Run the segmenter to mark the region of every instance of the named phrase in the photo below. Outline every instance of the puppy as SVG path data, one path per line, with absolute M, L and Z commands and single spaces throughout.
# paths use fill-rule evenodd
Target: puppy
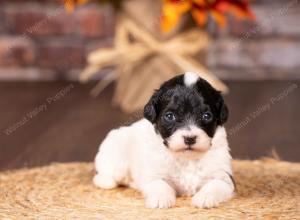
M 192 196 L 192 204 L 197 207 L 206 208 L 214 207 L 233 196 L 235 186 L 232 177 L 231 160 L 224 124 L 228 117 L 228 110 L 220 93 L 207 82 L 194 73 L 187 73 L 175 77 L 164 83 L 153 95 L 144 108 L 144 118 L 127 127 L 123 127 L 110 131 L 101 145 L 95 159 L 95 164 L 97 173 L 93 180 L 95 185 L 104 189 L 111 189 L 123 184 L 136 189 L 142 192 L 145 198 L 147 208 L 167 208 L 174 206 L 177 195 Z

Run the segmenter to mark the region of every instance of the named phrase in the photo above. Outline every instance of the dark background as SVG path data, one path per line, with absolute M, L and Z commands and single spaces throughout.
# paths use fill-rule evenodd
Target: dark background
M 111 104 L 113 84 L 96 99 L 88 95 L 96 82 L 81 84 L 76 82 L 78 75 L 86 63 L 86 55 L 97 48 L 111 45 L 114 34 L 115 12 L 110 6 L 90 5 L 78 8 L 73 14 L 66 14 L 62 4 L 56 1 L 32 1 L 0 0 L 0 154 L 0 170 L 41 165 L 59 161 L 92 161 L 101 141 L 109 130 L 117 126 L 127 124 L 138 119 L 140 114 L 126 115 Z M 300 96 L 300 2 L 296 0 L 287 1 L 271 0 L 256 0 L 252 6 L 257 18 L 256 22 L 232 22 L 227 28 L 221 30 L 212 28 L 209 32 L 214 39 L 204 58 L 204 64 L 229 85 L 230 93 L 225 97 L 230 110 L 230 119 L 227 125 L 233 158 L 254 159 L 278 154 L 282 160 L 300 161 L 300 149 L 299 145 L 300 135 L 300 104 L 299 100 Z M 72 88 L 50 104 L 46 100 L 67 88 Z M 272 105 L 270 100 L 280 95 L 281 99 Z M 21 123 L 23 118 L 29 115 L 33 116 L 28 121 Z M 13 127 L 13 131 L 8 135 L 5 130 Z M 45 102 L 47 109 L 38 110 Z M 102 76 L 103 72 L 99 72 L 98 79 Z M 109 69 L 104 72 L 109 73 L 113 69 Z M 251 118 L 255 112 L 257 117 Z

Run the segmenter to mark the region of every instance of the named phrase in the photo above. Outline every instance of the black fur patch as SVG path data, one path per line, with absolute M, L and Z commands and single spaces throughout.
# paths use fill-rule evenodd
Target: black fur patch
M 157 131 L 165 139 L 172 135 L 178 128 L 186 127 L 192 123 L 202 129 L 211 137 L 213 137 L 217 126 L 225 123 L 228 118 L 228 109 L 219 91 L 215 90 L 208 82 L 200 78 L 198 80 L 195 84 L 189 87 L 184 85 L 184 75 L 179 75 L 162 84 L 160 88 L 156 90 L 144 109 L 144 117 L 154 124 Z M 171 113 L 175 116 L 176 120 L 172 121 L 168 121 L 165 117 L 166 113 Z M 204 112 L 211 115 L 211 120 L 205 121 L 203 119 Z
M 236 183 L 232 175 L 228 173 L 227 173 L 229 176 L 234 186 L 234 190 L 236 191 L 237 190 L 236 185 Z

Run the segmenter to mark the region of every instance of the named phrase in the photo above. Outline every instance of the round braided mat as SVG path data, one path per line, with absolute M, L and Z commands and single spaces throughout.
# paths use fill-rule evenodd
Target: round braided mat
M 93 186 L 92 181 L 94 172 L 92 163 L 79 163 L 55 164 L 44 167 L 0 173 L 0 219 L 127 219 L 202 219 L 213 219 L 217 218 L 228 219 L 300 219 L 300 163 L 280 162 L 273 160 L 260 161 L 234 161 L 233 165 L 237 187 L 237 193 L 234 199 L 221 205 L 220 207 L 212 209 L 198 209 L 190 206 L 191 198 L 178 198 L 174 208 L 162 210 L 154 210 L 145 208 L 143 199 L 140 193 L 134 190 L 126 188 L 121 188 L 113 190 L 102 190 Z

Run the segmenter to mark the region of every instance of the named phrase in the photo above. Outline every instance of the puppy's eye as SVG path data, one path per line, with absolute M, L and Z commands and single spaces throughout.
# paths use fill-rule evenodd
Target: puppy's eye
M 164 115 L 164 119 L 168 122 L 172 122 L 176 120 L 176 118 L 174 114 L 170 112 L 169 112 Z
M 206 112 L 202 114 L 202 121 L 204 122 L 208 122 L 212 121 L 213 117 L 213 116 L 210 112 Z

